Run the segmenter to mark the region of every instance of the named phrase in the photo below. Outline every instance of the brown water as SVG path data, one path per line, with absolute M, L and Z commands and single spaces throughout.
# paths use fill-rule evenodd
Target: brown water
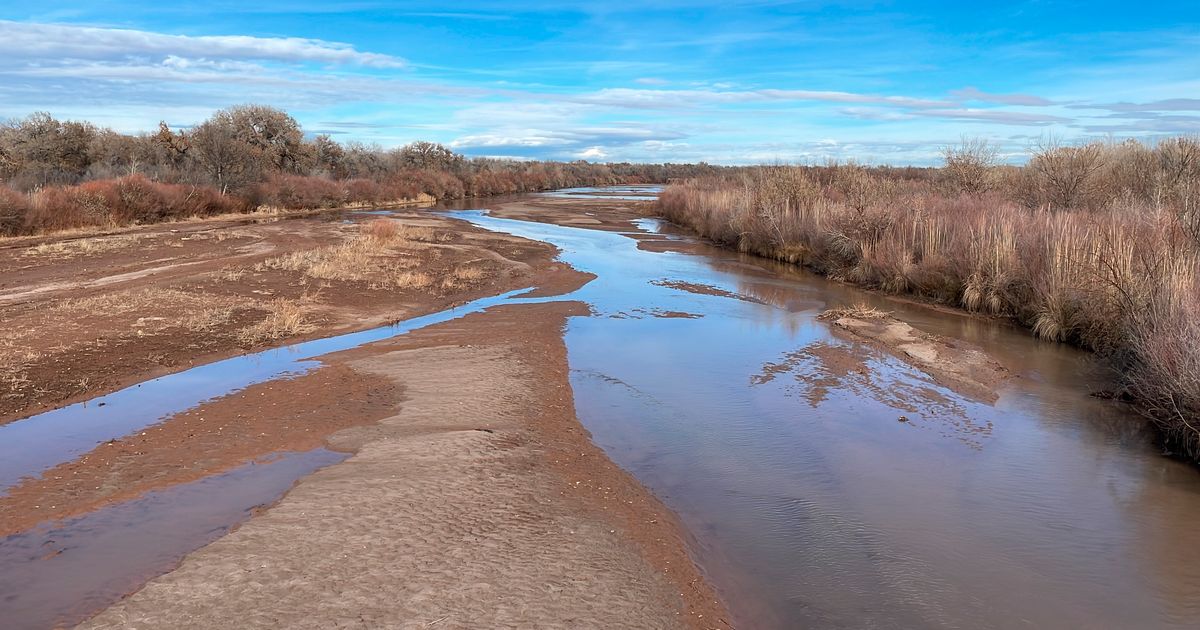
M 187 553 L 217 539 L 248 518 L 256 507 L 271 503 L 289 489 L 295 480 L 317 469 L 345 459 L 346 454 L 318 449 L 300 453 L 282 453 L 217 475 L 149 493 L 133 500 L 108 506 L 82 516 L 47 524 L 0 540 L 0 628 L 13 629 L 55 628 L 76 625 L 151 579 L 172 569 Z
M 1141 420 L 1122 404 L 1088 396 L 1108 379 L 1086 353 L 1040 341 L 1014 327 L 894 302 L 790 268 L 712 248 L 663 253 L 643 252 L 632 238 L 618 234 L 498 219 L 472 212 L 468 218 L 481 226 L 555 243 L 566 261 L 599 277 L 569 297 L 590 303 L 593 315 L 570 320 L 566 334 L 577 412 L 600 446 L 676 510 L 700 541 L 698 555 L 744 627 L 811 628 L 1186 628 L 1200 624 L 1200 476 L 1194 468 L 1161 456 Z M 825 308 L 864 301 L 874 303 L 923 330 L 977 344 L 1015 372 L 993 405 L 967 399 L 934 383 L 928 376 L 885 354 L 835 336 L 816 316 Z M 865 375 L 820 358 L 831 354 L 861 361 Z M 723 295 L 701 295 L 678 287 L 708 285 Z M 656 221 L 643 221 L 644 230 L 667 230 Z

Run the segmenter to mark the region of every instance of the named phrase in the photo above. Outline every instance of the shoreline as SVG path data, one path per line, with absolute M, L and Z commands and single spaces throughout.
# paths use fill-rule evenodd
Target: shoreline
M 330 447 L 355 452 L 347 459 L 301 479 L 278 502 L 217 541 L 187 556 L 180 566 L 83 624 L 83 628 L 181 624 L 260 626 L 403 625 L 417 619 L 451 627 L 570 623 L 593 627 L 729 628 L 726 612 L 689 555 L 686 531 L 672 512 L 599 449 L 575 417 L 561 333 L 566 317 L 584 312 L 581 303 L 504 306 L 331 357 L 369 375 L 386 377 L 405 393 L 397 415 L 330 435 Z M 383 590 L 399 599 L 369 605 L 360 597 Z M 343 553 L 332 568 L 321 555 Z M 353 611 L 342 607 L 346 599 L 357 600 Z
M 338 476 L 352 487 L 364 451 L 443 433 L 454 444 L 453 457 L 521 451 L 519 464 L 500 455 L 499 462 L 539 479 L 539 489 L 523 496 L 531 505 L 516 521 L 520 535 L 501 546 L 525 549 L 508 563 L 519 567 L 523 557 L 553 550 L 559 557 L 549 574 L 499 574 L 502 583 L 520 584 L 540 575 L 548 592 L 563 592 L 564 583 L 612 581 L 599 597 L 587 590 L 554 599 L 563 620 L 585 613 L 604 626 L 727 628 L 729 615 L 691 556 L 692 538 L 673 512 L 606 456 L 575 416 L 561 331 L 567 317 L 587 308 L 579 303 L 504 306 L 322 358 L 323 367 L 300 378 L 272 381 L 221 397 L 163 421 L 110 447 L 116 455 L 71 461 L 0 496 L 0 505 L 8 504 L 4 535 L 47 525 L 47 519 L 69 518 L 193 481 L 206 479 L 261 456 L 317 445 L 352 454 L 346 459 L 299 478 L 289 491 L 215 541 L 187 554 L 177 565 L 94 617 L 84 627 L 111 627 L 157 619 L 192 604 L 187 620 L 232 609 L 233 592 L 209 607 L 187 595 L 222 588 L 237 574 L 215 575 L 240 558 L 304 548 L 319 528 L 310 527 L 257 539 L 260 528 L 282 527 L 271 515 L 310 495 L 310 486 Z M 385 358 L 395 353 L 421 354 L 429 360 L 419 362 L 451 382 L 477 362 L 520 368 L 488 373 L 472 387 L 491 380 L 487 387 L 531 392 L 522 413 L 511 413 L 504 423 L 454 427 L 456 408 L 445 411 L 449 419 L 419 430 L 406 425 L 411 409 L 451 404 L 434 396 L 420 397 L 409 381 L 414 376 Z M 590 280 L 590 275 L 572 269 L 537 250 L 553 247 L 516 238 L 531 267 L 468 293 L 497 293 L 513 283 L 533 284 L 536 295 L 561 295 Z M 293 418 L 314 401 L 302 397 L 321 379 L 317 408 L 344 415 L 335 421 L 302 426 L 310 433 L 297 440 L 270 438 L 244 448 L 228 448 L 240 433 L 251 435 L 283 414 Z M 571 533 L 549 547 L 520 528 L 543 507 L 572 524 L 566 531 L 592 531 L 592 540 L 571 542 Z M 339 409 L 338 394 L 353 391 L 354 381 L 367 382 L 376 399 L 361 409 Z M 377 509 L 359 515 L 377 525 L 367 536 L 403 545 L 412 534 L 396 536 L 395 528 L 379 526 L 388 515 Z M 234 625 L 277 625 L 258 621 L 274 600 L 259 598 L 242 610 Z M 428 552 L 424 567 L 462 559 L 463 545 Z M 370 588 L 398 587 L 421 578 L 419 571 L 393 583 L 380 577 Z M 465 627 L 481 620 L 431 617 L 445 627 Z M 197 416 L 221 423 L 218 432 L 197 432 Z M 351 331 L 325 328 L 316 333 L 288 339 L 287 343 Z M 244 537 L 259 541 L 228 555 L 221 552 Z M 320 493 L 306 511 L 330 507 L 333 499 Z M 325 536 L 335 540 L 348 524 L 340 521 L 323 530 Z M 28 508 L 49 503 L 59 511 L 33 517 Z M 207 463 L 199 469 L 181 470 L 178 465 L 202 456 Z M 573 573 L 580 557 L 593 558 L 594 568 Z M 455 401 L 490 411 L 494 400 Z M 483 466 L 485 483 L 498 465 L 490 455 Z M 494 612 L 520 598 L 518 593 L 501 596 Z M 329 586 L 320 572 L 310 575 L 313 588 Z M 469 510 L 480 510 L 479 496 L 468 491 Z M 446 503 L 448 496 L 427 496 L 421 503 Z M 320 609 L 295 620 L 316 623 Z M 496 239 L 487 236 L 483 249 L 496 250 Z M 179 591 L 168 585 L 187 580 L 192 585 Z M 468 609 L 477 603 L 478 593 L 462 601 Z M 365 476 L 356 482 L 374 488 L 373 477 Z M 495 514 L 475 515 L 482 526 Z M 578 201 L 572 200 L 562 208 L 573 213 Z M 87 494 L 95 481 L 104 492 Z M 553 623 L 552 618 L 530 619 L 530 623 Z M 447 532 L 454 532 L 456 520 L 444 523 Z M 340 505 L 338 514 L 361 505 Z M 458 295 L 436 302 L 462 302 Z M 270 410 L 256 396 L 269 396 Z M 434 486 L 455 481 L 444 475 Z M 506 236 L 498 241 L 509 246 L 515 239 Z M 497 340 L 497 328 L 511 333 Z M 300 561 L 292 571 L 309 569 Z M 478 230 L 458 225 L 468 235 Z M 510 620 L 527 625 L 518 614 Z M 89 391 L 81 400 L 102 394 Z M 346 621 L 337 615 L 327 623 Z

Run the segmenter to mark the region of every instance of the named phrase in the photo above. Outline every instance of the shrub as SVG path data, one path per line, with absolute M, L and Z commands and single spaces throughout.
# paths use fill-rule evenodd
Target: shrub
M 0 186 L 0 235 L 5 236 L 17 235 L 22 232 L 26 218 L 31 208 L 31 201 L 28 195 Z
M 1092 144 L 1084 147 L 1054 147 L 1035 156 L 1029 168 L 1020 170 L 1034 187 L 987 191 L 978 186 L 958 186 L 952 194 L 939 193 L 925 179 L 905 179 L 881 170 L 848 165 L 818 167 L 760 167 L 736 177 L 706 177 L 670 185 L 660 197 L 659 212 L 666 218 L 740 250 L 807 266 L 833 277 L 888 292 L 915 294 L 970 310 L 1011 317 L 1044 338 L 1072 343 L 1101 352 L 1125 379 L 1125 385 L 1180 449 L 1200 458 L 1200 304 L 1200 245 L 1194 223 L 1195 203 L 1187 193 L 1171 196 L 1140 185 L 1140 170 L 1163 160 L 1145 156 L 1184 151 L 1175 145 L 1150 149 Z M 1171 190 L 1188 190 L 1191 174 L 1170 179 L 1161 170 L 1153 177 L 1169 181 Z M 1097 177 L 1101 170 L 1126 173 L 1114 183 Z M 1012 171 L 997 169 L 996 181 L 1012 177 Z

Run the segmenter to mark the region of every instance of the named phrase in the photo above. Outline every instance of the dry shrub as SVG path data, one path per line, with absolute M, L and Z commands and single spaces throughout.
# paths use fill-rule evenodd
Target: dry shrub
M 138 243 L 147 236 L 133 234 L 131 235 L 115 235 L 85 238 L 80 238 L 40 244 L 29 248 L 23 252 L 23 256 L 32 257 L 68 258 L 79 256 L 87 256 L 126 249 Z
M 368 238 L 378 241 L 390 241 L 396 238 L 399 232 L 400 222 L 390 219 L 376 219 L 363 224 L 360 231 Z
M 926 181 L 891 176 L 887 171 L 850 165 L 819 167 L 765 167 L 737 177 L 713 177 L 684 181 L 666 188 L 658 207 L 664 217 L 719 242 L 749 252 L 804 265 L 830 276 L 884 291 L 915 294 L 971 310 L 1012 317 L 1043 338 L 1069 342 L 1098 351 L 1110 359 L 1149 414 L 1161 420 L 1166 433 L 1193 455 L 1200 454 L 1193 428 L 1200 426 L 1200 376 L 1200 284 L 1200 225 L 1194 192 L 1200 180 L 1200 148 L 1192 157 L 1193 139 L 1149 147 L 1128 144 L 1049 148 L 1035 156 L 1028 168 L 996 170 L 997 191 L 977 184 L 983 176 L 975 172 L 952 175 L 959 184 L 952 194 L 940 192 Z
M 256 270 L 279 270 L 296 271 L 315 279 L 348 282 L 364 282 L 375 288 L 405 289 L 426 287 L 433 282 L 422 274 L 409 271 L 420 262 L 416 255 L 408 252 L 396 252 L 391 249 L 395 243 L 385 242 L 367 235 L 359 235 L 343 243 L 307 251 L 295 252 L 264 261 L 256 266 Z M 399 238 L 395 238 L 395 242 L 405 242 Z
M 34 195 L 33 202 L 25 211 L 21 228 L 23 233 L 38 233 L 96 226 L 116 226 L 134 223 L 150 223 L 175 219 L 247 212 L 251 209 L 243 200 L 222 194 L 208 187 L 161 183 L 152 181 L 139 174 L 122 178 L 90 182 L 74 186 L 47 188 Z
M 283 174 L 276 174 L 258 185 L 257 194 L 257 201 L 263 205 L 287 209 L 301 209 L 334 208 L 345 206 L 349 201 L 348 191 L 343 183 L 325 178 Z
M 888 319 L 893 313 L 889 311 L 884 311 L 863 303 L 858 303 L 854 305 L 839 307 L 827 310 L 818 315 L 818 319 L 825 320 L 835 320 L 845 318 L 868 320 Z
M 0 186 L 0 236 L 13 236 L 22 233 L 26 218 L 32 207 L 32 201 L 28 195 L 10 189 L 4 186 Z
M 998 150 L 984 139 L 964 138 L 958 146 L 945 148 L 943 152 L 945 173 L 953 189 L 958 193 L 977 194 L 993 188 L 996 180 L 996 166 L 998 162 Z
M 1162 288 L 1147 310 L 1133 320 L 1128 327 L 1130 342 L 1127 350 L 1125 374 L 1129 391 L 1142 405 L 1148 416 L 1158 424 L 1170 444 L 1191 458 L 1200 458 L 1200 352 L 1200 317 L 1200 283 L 1193 277 L 1176 281 L 1173 286 Z
M 442 287 L 448 289 L 455 289 L 476 284 L 488 276 L 487 271 L 483 268 L 478 266 L 464 265 L 455 268 L 442 282 Z
M 430 243 L 445 241 L 450 237 L 446 234 L 439 234 L 432 227 L 408 225 L 394 219 L 375 219 L 361 225 L 360 230 L 361 234 L 381 245 L 394 241 L 403 241 Z
M 263 344 L 313 331 L 314 326 L 306 321 L 301 304 L 297 301 L 280 298 L 267 303 L 263 307 L 266 311 L 266 315 L 263 320 L 251 326 L 245 328 L 238 333 L 238 340 L 242 345 L 249 346 Z

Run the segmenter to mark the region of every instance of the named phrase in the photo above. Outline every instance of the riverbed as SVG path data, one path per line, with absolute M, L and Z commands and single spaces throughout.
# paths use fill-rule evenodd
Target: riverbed
M 1169 459 L 1156 449 L 1142 419 L 1126 406 L 1088 395 L 1105 387 L 1109 377 L 1088 353 L 1042 341 L 1008 324 L 886 299 L 789 267 L 696 244 L 691 237 L 650 218 L 625 234 L 496 218 L 472 212 L 466 218 L 483 227 L 553 243 L 570 265 L 598 277 L 568 297 L 591 305 L 592 316 L 571 319 L 565 333 L 578 416 L 607 453 L 673 507 L 703 544 L 697 556 L 748 627 L 993 627 L 1185 628 L 1200 616 L 1200 536 L 1192 525 L 1200 514 L 1200 481 L 1193 467 Z M 979 346 L 1013 372 L 991 402 L 964 397 L 890 354 L 839 335 L 816 317 L 826 309 L 863 302 L 888 310 L 919 329 Z
M 898 300 L 848 287 L 798 269 L 712 247 L 628 204 L 652 198 L 656 187 L 562 190 L 545 198 L 591 200 L 586 213 L 541 212 L 536 197 L 441 212 L 478 227 L 553 244 L 562 262 L 595 278 L 560 294 L 514 290 L 422 318 L 202 366 L 0 427 L 12 455 L 0 463 L 0 484 L 7 486 L 79 456 L 96 444 L 153 427 L 165 417 L 254 385 L 292 379 L 319 368 L 328 353 L 373 348 L 468 317 L 578 303 L 561 332 L 575 415 L 606 454 L 678 514 L 692 538 L 691 556 L 718 589 L 739 628 L 1191 627 L 1200 612 L 1200 558 L 1194 524 L 1200 512 L 1200 480 L 1194 468 L 1162 456 L 1141 419 L 1120 402 L 1090 397 L 1111 379 L 1087 353 L 1038 340 L 1010 324 Z M 321 449 L 298 455 L 286 454 L 0 541 L 4 578 L 33 619 L 78 618 L 229 530 L 317 467 L 339 468 L 346 454 Z M 860 303 L 888 311 L 925 333 L 980 348 L 1011 374 L 990 397 L 955 390 L 891 353 L 841 333 L 817 316 L 828 309 Z M 105 551 L 140 545 L 145 553 L 114 562 Z M 593 204 L 599 199 L 625 205 L 610 217 Z M 102 582 L 108 568 L 123 580 L 115 588 Z M 56 594 L 52 586 L 64 574 L 73 578 Z

